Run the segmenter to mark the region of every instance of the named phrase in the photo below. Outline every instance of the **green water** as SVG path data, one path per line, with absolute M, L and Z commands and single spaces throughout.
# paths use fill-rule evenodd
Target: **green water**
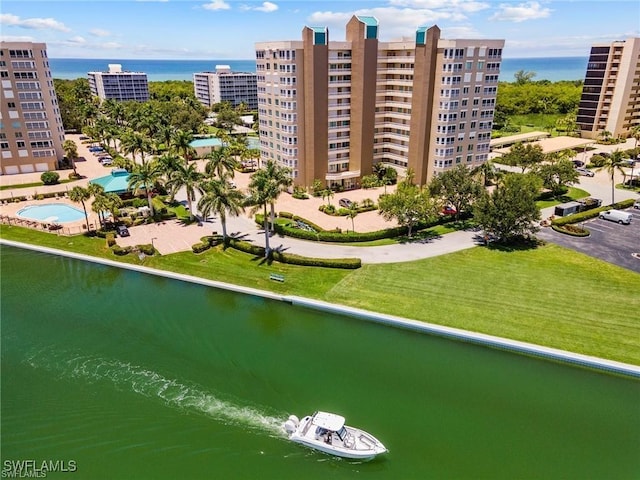
M 1 445 L 3 476 L 7 460 L 75 461 L 75 473 L 50 473 L 46 478 L 120 479 L 207 478 L 241 479 L 354 478 L 414 479 L 431 478 L 558 478 L 637 479 L 640 471 L 640 382 L 303 309 L 271 301 L 48 255 L 1 247 L 2 378 Z M 385 442 L 391 452 L 369 463 L 358 463 L 328 457 L 287 441 L 279 427 L 289 414 L 303 415 L 324 409 L 345 415 L 349 423 L 369 431 Z

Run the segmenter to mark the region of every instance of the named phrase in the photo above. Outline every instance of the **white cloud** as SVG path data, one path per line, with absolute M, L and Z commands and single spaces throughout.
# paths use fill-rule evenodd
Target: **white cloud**
M 66 40 L 67 44 L 73 45 L 75 46 L 79 46 L 87 44 L 87 40 L 80 36 L 76 36 Z
M 108 30 L 99 29 L 95 28 L 97 29 L 91 29 L 89 32 L 93 35 L 99 37 L 106 37 L 111 36 L 111 32 L 107 31 Z
M 278 5 L 268 1 L 264 1 L 266 2 L 263 2 L 262 6 L 254 8 L 254 10 L 270 13 L 275 11 L 278 10 Z
M 68 32 L 72 30 L 62 23 L 52 18 L 34 18 L 22 19 L 16 15 L 8 14 L 0 14 L 0 24 L 28 29 L 45 30 L 55 30 L 64 32 Z
M 209 10 L 217 11 L 218 10 L 227 10 L 231 8 L 230 5 L 223 0 L 212 0 L 208 3 L 203 5 L 203 8 Z
M 472 0 L 389 0 L 389 5 L 418 9 L 461 11 L 468 13 L 476 12 L 490 8 L 490 4 L 489 3 Z
M 261 6 L 255 7 L 250 6 L 246 4 L 243 4 L 238 7 L 240 11 L 259 11 L 267 13 L 271 13 L 277 11 L 279 7 L 274 3 L 268 1 L 264 1 Z
M 490 20 L 507 21 L 518 23 L 529 20 L 532 20 L 550 17 L 552 10 L 548 8 L 543 8 L 537 1 L 532 1 L 530 2 L 522 3 L 517 5 L 505 4 L 500 4 L 497 12 L 489 18 Z
M 33 38 L 35 37 L 27 36 L 12 36 L 0 35 L 0 41 L 11 42 L 36 42 L 38 41 Z

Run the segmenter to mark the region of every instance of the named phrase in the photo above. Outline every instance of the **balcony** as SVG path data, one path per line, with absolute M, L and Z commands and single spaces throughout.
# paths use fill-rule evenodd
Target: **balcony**
M 333 181 L 339 181 L 341 180 L 360 177 L 362 171 L 358 170 L 351 171 L 347 171 L 331 173 L 327 173 L 324 180 Z

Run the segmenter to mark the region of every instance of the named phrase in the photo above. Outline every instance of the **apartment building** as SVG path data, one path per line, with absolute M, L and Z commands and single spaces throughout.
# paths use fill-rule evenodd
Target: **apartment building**
M 257 110 L 258 103 L 257 96 L 256 74 L 252 72 L 232 72 L 229 65 L 217 65 L 214 72 L 193 73 L 194 92 L 197 99 L 201 104 L 209 108 L 216 103 L 224 102 L 228 102 L 234 107 L 238 107 L 242 102 L 246 105 L 248 110 L 253 111 Z
M 98 96 L 101 101 L 112 99 L 118 101 L 134 100 L 143 102 L 149 100 L 148 82 L 146 73 L 123 71 L 121 64 L 108 64 L 108 72 L 88 72 L 88 80 L 92 94 Z
M 633 126 L 640 124 L 640 38 L 635 37 L 606 44 L 597 44 L 592 46 L 587 67 L 577 118 L 577 124 L 583 138 L 598 138 L 604 131 L 608 132 L 614 137 L 628 137 Z
M 18 42 L 9 42 L 1 41 L 0 46 L 0 77 L 2 84 L 2 94 L 0 102 L 0 172 L 4 175 L 45 171 L 57 169 L 58 161 L 64 157 L 64 130 L 47 55 L 46 43 Z
M 348 189 L 358 187 L 362 176 L 371 174 L 373 165 L 382 162 L 399 170 L 414 169 L 416 182 L 425 183 L 436 174 L 459 164 L 472 167 L 487 161 L 504 40 L 442 40 L 438 26 L 417 28 L 415 38 L 389 42 L 378 41 L 378 19 L 367 16 L 354 16 L 346 24 L 346 41 L 331 41 L 326 27 L 304 27 L 300 41 L 261 42 L 256 44 L 256 62 L 261 156 L 263 160 L 272 159 L 292 169 L 295 185 L 311 186 L 316 178 L 329 185 Z

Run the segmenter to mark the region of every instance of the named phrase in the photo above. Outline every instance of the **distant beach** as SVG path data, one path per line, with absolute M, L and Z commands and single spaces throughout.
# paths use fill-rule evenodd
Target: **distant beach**
M 250 72 L 256 72 L 256 64 L 254 59 L 244 60 L 164 60 L 110 59 L 49 58 L 53 78 L 62 79 L 86 78 L 89 71 L 108 71 L 108 64 L 121 64 L 123 70 L 147 73 L 148 81 L 188 80 L 192 82 L 194 73 L 210 71 L 215 71 L 216 65 L 229 65 L 233 71 Z M 588 57 L 547 57 L 545 58 L 503 58 L 501 67 L 500 80 L 510 82 L 514 80 L 515 73 L 521 70 L 537 73 L 533 80 L 547 80 L 551 81 L 570 80 L 584 80 Z

